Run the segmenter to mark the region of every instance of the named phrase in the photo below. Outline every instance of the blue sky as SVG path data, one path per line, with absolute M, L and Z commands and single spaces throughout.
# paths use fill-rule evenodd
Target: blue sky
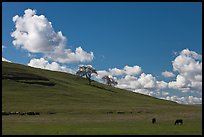
M 67 38 L 66 49 L 70 49 L 74 52 L 77 47 L 80 47 L 88 53 L 93 52 L 94 57 L 91 61 L 85 62 L 64 63 L 58 62 L 60 65 L 64 65 L 68 67 L 76 68 L 80 64 L 90 64 L 98 70 L 107 70 L 111 68 L 115 68 L 122 69 L 126 66 L 140 66 L 145 74 L 150 74 L 158 80 L 168 82 L 176 79 L 176 77 L 164 78 L 161 73 L 165 71 L 173 72 L 172 62 L 179 54 L 182 50 L 187 49 L 198 54 L 202 54 L 202 2 L 169 2 L 147 2 L 143 3 L 139 2 L 120 2 L 84 2 L 73 3 L 75 2 L 53 2 L 20 2 L 16 3 L 12 2 L 2 2 L 2 43 L 3 47 L 2 57 L 13 62 L 27 65 L 33 57 L 38 59 L 43 57 L 43 53 L 29 53 L 33 55 L 28 58 L 28 50 L 21 48 L 17 48 L 11 42 L 15 39 L 10 35 L 15 29 L 15 23 L 11 20 L 15 15 L 23 16 L 25 10 L 28 9 L 36 10 L 36 15 L 44 15 L 48 21 L 52 23 L 53 30 L 57 32 L 61 31 L 63 36 Z M 181 72 L 175 72 L 173 73 L 176 75 Z

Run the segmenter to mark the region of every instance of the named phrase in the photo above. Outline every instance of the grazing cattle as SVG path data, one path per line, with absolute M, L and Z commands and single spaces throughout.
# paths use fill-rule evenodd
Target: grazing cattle
M 152 121 L 153 124 L 157 123 L 156 122 L 156 118 L 153 118 Z
M 35 115 L 35 112 L 27 112 L 27 115 Z
M 57 114 L 54 112 L 48 112 L 48 114 Z
M 23 115 L 27 114 L 25 113 L 27 112 L 21 112 L 18 114 Z
M 40 112 L 35 112 L 35 115 L 40 115 Z
M 183 120 L 181 119 L 177 119 L 174 124 L 175 125 L 176 125 L 179 124 L 177 125 L 181 124 L 182 125 L 183 124 Z
M 30 115 L 40 115 L 40 112 L 30 112 L 32 111 L 26 112 L 6 112 L 2 111 L 2 115 L 27 115 L 25 114 Z
M 116 113 L 118 114 L 124 114 L 125 112 L 120 111 L 118 112 Z
M 9 112 L 4 112 L 3 110 L 2 115 L 9 115 Z
M 14 112 L 9 112 L 10 115 L 14 115 L 16 113 Z

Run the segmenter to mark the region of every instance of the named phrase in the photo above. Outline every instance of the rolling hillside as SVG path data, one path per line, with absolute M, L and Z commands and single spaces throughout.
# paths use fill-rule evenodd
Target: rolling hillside
M 88 80 L 71 74 L 39 69 L 17 64 L 5 62 L 2 62 L 2 111 L 7 112 L 39 112 L 41 115 L 8 115 L 2 116 L 2 130 L 3 134 L 202 134 L 202 105 L 182 105 L 174 102 L 163 100 L 148 96 L 112 87 L 93 81 L 92 85 L 88 85 Z M 184 121 L 184 125 L 174 125 L 174 120 L 181 117 Z M 153 117 L 157 118 L 157 123 L 154 125 L 150 122 Z

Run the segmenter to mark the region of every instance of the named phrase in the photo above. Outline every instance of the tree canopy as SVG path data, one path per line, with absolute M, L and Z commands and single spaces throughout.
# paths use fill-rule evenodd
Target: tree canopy
M 111 77 L 110 77 L 106 75 L 101 78 L 106 82 L 106 84 L 110 86 L 114 86 L 118 84 L 116 80 Z
M 82 76 L 80 77 L 86 76 L 86 77 L 89 81 L 89 86 L 91 83 L 91 78 L 92 74 L 97 74 L 97 72 L 95 68 L 94 68 L 90 65 L 82 65 L 82 67 L 81 65 L 76 73 L 76 75 Z

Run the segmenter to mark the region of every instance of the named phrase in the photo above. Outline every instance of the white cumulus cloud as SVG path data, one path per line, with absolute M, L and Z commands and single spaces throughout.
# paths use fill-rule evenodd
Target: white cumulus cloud
M 176 57 L 172 63 L 174 71 L 176 71 L 179 73 L 176 78 L 176 81 L 169 82 L 169 88 L 171 88 L 179 90 L 183 92 L 191 92 L 193 91 L 202 92 L 202 56 L 199 54 L 193 51 L 187 50 L 189 49 L 185 49 L 181 51 L 179 56 Z
M 107 72 L 111 74 L 109 75 L 115 76 L 119 76 L 125 74 L 125 71 L 117 68 L 116 68 L 109 69 L 109 72 Z
M 134 67 L 128 66 L 126 65 L 123 69 L 113 68 L 108 69 L 108 71 L 102 70 L 96 71 L 98 72 L 100 77 L 103 77 L 105 75 L 116 76 L 129 75 L 134 75 L 132 76 L 137 75 L 138 75 L 142 73 L 142 71 L 141 67 L 137 66 L 132 66 Z
M 53 29 L 53 28 L 51 24 L 44 15 L 39 15 L 41 16 L 36 15 L 36 11 L 34 10 L 28 9 L 24 11 L 24 15 L 23 16 L 19 16 L 17 15 L 13 17 L 13 21 L 15 24 L 16 31 L 15 29 L 15 31 L 11 33 L 11 35 L 15 40 L 12 42 L 14 46 L 21 47 L 24 49 L 28 50 L 29 52 L 38 53 L 44 53 L 53 51 L 56 46 L 60 46 L 60 44 L 65 42 L 66 38 L 63 36 L 61 32 L 57 32 L 57 34 Z
M 89 53 L 85 51 L 80 47 L 76 48 L 76 52 L 73 52 L 69 49 L 65 49 L 67 39 L 63 35 L 61 31 L 57 32 L 55 32 L 52 26 L 52 23 L 48 21 L 48 19 L 43 15 L 38 15 L 36 14 L 36 10 L 28 9 L 24 11 L 24 15 L 22 16 L 17 15 L 13 17 L 13 21 L 15 24 L 15 31 L 12 32 L 11 35 L 14 39 L 12 43 L 13 43 L 13 45 L 19 48 L 22 48 L 32 53 L 41 53 L 45 54 L 45 56 L 54 61 L 56 61 L 62 63 L 70 63 L 83 62 L 87 62 L 92 61 L 94 57 L 93 52 Z
M 144 87 L 142 88 L 148 89 L 152 89 L 156 87 L 156 81 L 155 77 L 154 77 L 150 74 L 148 74 L 142 73 L 139 79 L 138 78 L 138 82 Z
M 125 89 L 132 90 L 132 91 L 142 93 L 143 91 L 143 94 L 148 94 L 153 91 L 158 91 L 162 89 L 167 88 L 168 84 L 166 82 L 162 81 L 157 81 L 155 77 L 150 74 L 147 74 L 143 73 L 138 77 L 127 75 L 126 76 L 122 78 L 117 80 L 118 82 L 118 83 L 117 87 Z
M 125 66 L 124 69 L 125 73 L 129 75 L 137 75 L 141 73 L 142 71 L 141 67 L 137 66 L 129 67 L 131 66 Z
M 67 63 L 80 62 L 89 62 L 93 60 L 94 56 L 93 52 L 89 53 L 88 53 L 85 51 L 80 47 L 76 48 L 75 52 L 73 52 L 69 49 L 56 48 L 56 50 L 52 53 L 51 53 L 47 56 L 48 58 L 53 60 L 56 61 L 63 63 Z
M 174 75 L 173 73 L 168 71 L 166 71 L 162 72 L 162 74 L 163 76 L 168 78 L 169 77 L 175 77 L 175 73 Z
M 34 67 L 37 68 L 45 69 L 54 71 L 58 71 L 70 73 L 75 74 L 75 71 L 66 67 L 66 66 L 59 65 L 58 63 L 54 62 L 49 63 L 46 59 L 42 58 L 38 59 L 34 58 L 33 59 L 32 58 L 28 64 L 28 66 Z
M 2 57 L 2 61 L 8 62 L 12 62 L 11 61 L 6 59 Z
M 166 98 L 162 98 L 164 99 L 176 102 L 182 104 L 198 104 L 202 103 L 202 98 L 191 96 L 179 97 L 175 95 L 173 96 L 167 96 Z
M 185 104 L 195 104 L 202 103 L 202 99 L 203 98 L 199 97 L 202 93 L 202 56 L 193 51 L 187 50 L 189 49 L 184 49 L 178 55 L 172 62 L 174 74 L 173 72 L 167 71 L 162 72 L 163 77 L 176 77 L 175 81 L 166 82 L 161 80 L 157 80 L 152 74 L 146 74 L 142 71 L 141 67 L 137 66 L 129 67 L 131 66 L 126 66 L 122 69 L 115 68 L 109 69 L 107 70 L 109 71 L 104 70 L 96 71 L 98 72 L 98 76 L 96 76 L 98 79 L 105 75 L 114 76 L 115 80 L 119 83 L 116 87 L 124 89 L 143 94 L 156 97 L 159 98 L 169 100 L 180 103 Z M 199 95 L 197 96 L 193 96 L 195 95 Z M 177 96 L 180 95 L 181 97 Z

